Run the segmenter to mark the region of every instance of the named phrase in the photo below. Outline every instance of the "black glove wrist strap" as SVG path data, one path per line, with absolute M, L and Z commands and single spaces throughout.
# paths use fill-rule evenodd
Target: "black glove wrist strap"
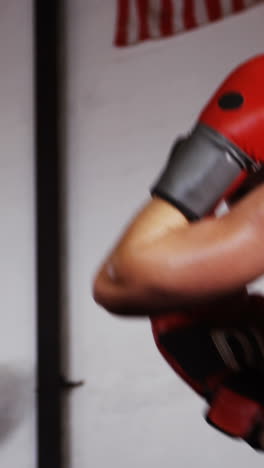
M 167 165 L 152 188 L 150 193 L 164 199 L 171 203 L 176 207 L 190 220 L 198 219 L 211 212 L 223 195 L 239 176 L 244 169 L 252 172 L 258 170 L 258 165 L 252 159 L 224 137 L 207 126 L 203 124 L 199 123 L 194 129 L 190 136 L 185 139 L 178 140 L 172 149 Z

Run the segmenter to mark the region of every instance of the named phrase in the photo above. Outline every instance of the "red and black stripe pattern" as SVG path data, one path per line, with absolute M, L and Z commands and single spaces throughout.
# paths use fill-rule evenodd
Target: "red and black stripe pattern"
M 215 21 L 219 20 L 227 16 L 241 11 L 263 1 L 261 0 L 117 0 L 117 17 L 114 44 L 117 46 L 128 46 L 149 39 L 168 37 L 200 26 Z

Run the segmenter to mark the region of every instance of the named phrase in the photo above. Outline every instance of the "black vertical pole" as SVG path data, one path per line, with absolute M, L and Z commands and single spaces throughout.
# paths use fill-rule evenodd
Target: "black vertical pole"
M 38 357 L 37 384 L 38 388 L 37 421 L 38 468 L 62 468 L 62 442 L 60 380 L 61 353 L 60 338 L 61 290 L 60 261 L 61 257 L 60 182 L 60 168 L 61 162 L 59 120 L 60 102 L 59 64 L 60 60 L 60 23 L 62 0 L 34 0 L 34 39 L 35 61 L 35 133 L 36 169 L 36 227 L 37 249 L 37 353 Z

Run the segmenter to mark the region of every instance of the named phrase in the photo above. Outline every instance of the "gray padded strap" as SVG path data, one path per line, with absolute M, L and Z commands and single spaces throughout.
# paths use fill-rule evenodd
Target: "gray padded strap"
M 156 195 L 168 201 L 178 208 L 191 220 L 198 219 L 211 212 L 221 197 L 237 178 L 243 169 L 253 171 L 257 169 L 257 164 L 237 147 L 212 129 L 204 125 L 199 123 L 194 129 L 190 136 L 183 140 L 178 141 L 174 146 L 171 153 L 167 164 L 165 168 L 151 190 L 152 195 Z

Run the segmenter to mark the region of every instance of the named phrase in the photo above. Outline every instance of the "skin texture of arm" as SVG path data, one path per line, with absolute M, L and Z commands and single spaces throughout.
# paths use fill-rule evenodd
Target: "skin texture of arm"
M 165 201 L 157 198 L 150 201 L 132 221 L 96 275 L 93 287 L 93 293 L 95 301 L 110 312 L 122 315 L 151 315 L 183 307 L 191 307 L 211 298 L 214 301 L 234 294 L 264 272 L 264 251 L 263 247 L 264 219 L 264 185 L 260 186 L 233 207 L 229 213 L 219 218 L 212 217 L 190 224 L 179 211 Z

